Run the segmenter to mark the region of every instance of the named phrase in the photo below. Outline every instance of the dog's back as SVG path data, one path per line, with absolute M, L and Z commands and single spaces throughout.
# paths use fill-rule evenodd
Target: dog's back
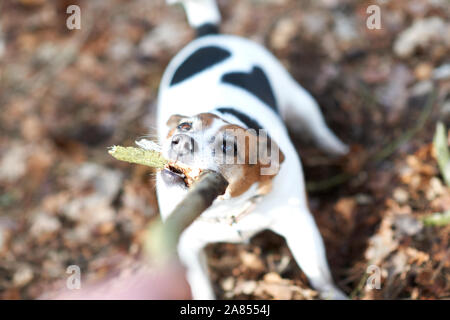
M 245 126 L 251 126 L 248 119 L 252 120 L 268 131 L 268 135 L 277 135 L 286 134 L 284 124 L 281 120 L 281 110 L 279 105 L 284 105 L 282 91 L 283 79 L 277 79 L 277 74 L 285 73 L 274 58 L 262 47 L 245 39 L 228 35 L 206 35 L 193 41 L 179 53 L 175 57 L 169 65 L 162 80 L 159 98 L 158 123 L 163 127 L 159 127 L 160 132 L 164 132 L 166 120 L 173 114 L 193 115 L 203 112 L 220 111 L 222 117 L 232 116 L 233 110 L 239 110 L 239 117 Z
M 280 137 L 280 147 L 283 148 L 283 140 L 288 138 L 282 118 L 293 129 L 306 129 L 324 150 L 341 155 L 347 151 L 346 146 L 342 144 L 326 126 L 316 103 L 309 93 L 299 86 L 274 56 L 266 49 L 260 45 L 244 38 L 219 33 L 220 15 L 214 0 L 169 0 L 168 2 L 181 2 L 185 7 L 190 24 L 197 30 L 197 38 L 192 41 L 174 57 L 166 69 L 160 87 L 158 106 L 158 131 L 161 139 L 165 139 L 167 132 L 166 121 L 173 114 L 193 115 L 203 112 L 222 110 L 220 116 L 236 120 L 249 127 L 249 118 L 266 130 L 269 135 Z M 229 107 L 239 110 L 239 114 L 231 111 Z

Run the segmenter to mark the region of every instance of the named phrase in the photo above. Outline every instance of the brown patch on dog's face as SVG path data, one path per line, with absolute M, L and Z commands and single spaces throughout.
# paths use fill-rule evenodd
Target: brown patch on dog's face
M 206 128 L 210 128 L 215 119 L 220 119 L 221 121 L 221 118 L 214 114 L 210 113 L 201 113 L 196 116 L 201 122 L 203 127 L 203 128 L 208 129 Z
M 280 167 L 272 174 L 263 174 L 261 169 L 271 167 L 273 161 L 278 161 L 280 165 L 284 160 L 284 155 L 273 140 L 269 142 L 270 138 L 268 138 L 256 135 L 248 130 L 236 125 L 230 124 L 221 127 L 216 136 L 223 137 L 222 142 L 218 141 L 224 146 L 224 142 L 228 142 L 227 146 L 231 145 L 233 140 L 239 142 L 234 144 L 232 149 L 225 148 L 227 152 L 227 157 L 234 157 L 234 163 L 230 163 L 224 162 L 219 165 L 219 170 L 229 182 L 228 190 L 227 191 L 231 197 L 236 197 L 241 195 L 247 191 L 250 187 L 256 183 L 258 184 L 258 194 L 263 195 L 271 191 L 271 182 L 278 172 Z M 259 152 L 259 147 L 271 145 L 278 153 L 278 160 L 267 152 Z M 237 151 L 233 149 L 237 147 Z
M 176 127 L 179 123 L 181 120 L 182 119 L 186 117 L 178 114 L 174 114 L 176 115 L 172 115 L 168 120 L 166 124 L 171 130 L 174 129 L 176 129 Z
M 168 138 L 172 137 L 175 132 L 177 128 L 175 127 L 171 129 L 170 130 L 168 133 L 166 138 Z

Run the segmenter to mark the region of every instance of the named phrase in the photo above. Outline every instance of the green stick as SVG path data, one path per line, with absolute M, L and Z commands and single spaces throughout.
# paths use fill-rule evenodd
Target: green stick
M 450 187 L 450 152 L 448 147 L 447 138 L 447 131 L 443 123 L 439 122 L 437 125 L 433 142 L 434 147 L 436 152 L 436 156 L 439 167 L 443 177 L 446 184 Z
M 450 211 L 445 211 L 447 212 L 439 213 L 435 213 L 431 215 L 427 216 L 422 219 L 425 225 L 432 226 L 444 226 L 450 224 Z
M 209 208 L 217 197 L 225 193 L 228 183 L 227 181 L 220 173 L 207 170 L 204 170 L 199 177 L 196 177 L 187 194 L 175 208 L 165 222 L 163 223 L 160 218 L 151 223 L 147 231 L 147 238 L 145 242 L 146 251 L 158 263 L 167 263 L 176 253 L 176 247 L 181 233 L 204 211 Z M 157 168 L 163 168 L 169 162 L 158 151 L 139 148 L 130 147 L 112 146 L 108 152 L 115 158 L 122 161 L 149 166 Z
M 108 151 L 110 155 L 119 160 L 131 163 L 139 164 L 162 169 L 169 162 L 159 152 L 152 150 L 147 150 L 140 148 L 131 147 L 113 146 Z

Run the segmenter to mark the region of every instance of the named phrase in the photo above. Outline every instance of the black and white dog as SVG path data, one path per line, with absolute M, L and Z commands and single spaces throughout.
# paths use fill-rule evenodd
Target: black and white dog
M 323 150 L 340 156 L 349 150 L 328 128 L 316 102 L 288 73 L 272 54 L 260 45 L 236 36 L 218 34 L 220 13 L 214 0 L 168 0 L 169 3 L 181 2 L 186 11 L 190 25 L 197 30 L 198 36 L 175 56 L 165 71 L 160 87 L 158 106 L 158 134 L 163 153 L 167 158 L 180 161 L 198 168 L 215 170 L 222 173 L 229 182 L 226 194 L 218 199 L 182 234 L 179 245 L 179 257 L 187 269 L 187 276 L 194 299 L 214 299 L 214 293 L 209 279 L 204 248 L 209 242 L 243 242 L 264 229 L 269 229 L 284 237 L 297 263 L 323 298 L 342 299 L 346 296 L 334 285 L 329 269 L 322 239 L 307 205 L 303 176 L 300 160 L 288 134 L 284 121 L 294 129 L 299 128 L 305 129 Z M 157 193 L 161 215 L 164 220 L 187 192 L 187 187 L 177 172 L 164 170 L 157 175 Z M 258 151 L 257 157 L 252 159 L 251 144 L 248 140 L 252 140 L 259 145 L 270 146 L 271 153 Z M 237 139 L 244 134 L 247 140 Z

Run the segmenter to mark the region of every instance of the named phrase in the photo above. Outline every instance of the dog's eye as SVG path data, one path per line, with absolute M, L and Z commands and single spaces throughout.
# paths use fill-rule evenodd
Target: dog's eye
M 222 143 L 222 150 L 224 154 L 228 154 L 229 152 L 233 151 L 234 156 L 237 156 L 237 146 L 236 139 L 234 139 L 234 142 L 229 141 L 228 143 L 227 140 L 224 139 Z
M 176 127 L 180 130 L 184 131 L 188 131 L 192 128 L 192 124 L 187 122 L 184 122 L 180 124 Z

